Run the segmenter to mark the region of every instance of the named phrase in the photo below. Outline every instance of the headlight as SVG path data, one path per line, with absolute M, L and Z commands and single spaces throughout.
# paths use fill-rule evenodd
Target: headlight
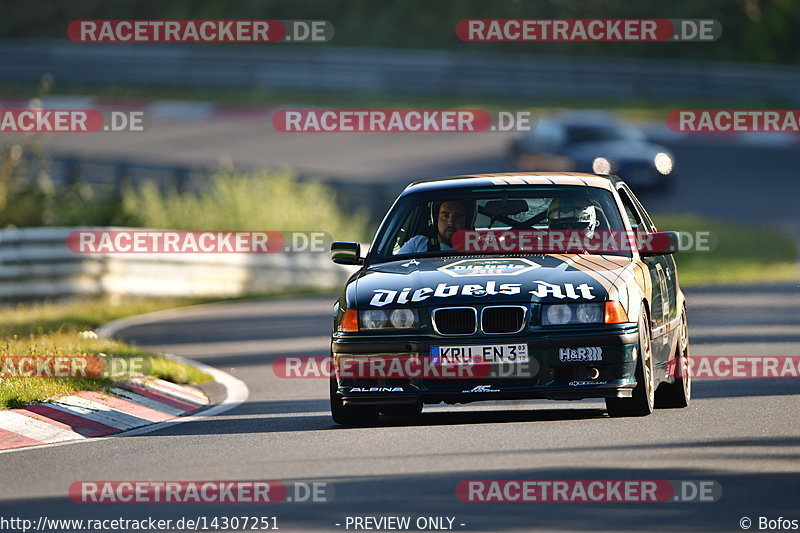
M 603 311 L 600 304 L 588 303 L 584 304 L 579 304 L 577 307 L 576 316 L 579 322 L 586 323 L 598 323 L 603 321 Z
M 363 330 L 390 329 L 411 329 L 419 327 L 418 313 L 416 309 L 395 309 L 393 310 L 365 310 L 359 311 L 360 322 Z
M 417 326 L 417 318 L 415 312 L 409 309 L 394 309 L 390 315 L 390 322 L 393 327 L 400 329 L 408 329 Z
M 593 160 L 592 167 L 594 173 L 599 174 L 610 174 L 612 167 L 611 162 L 607 159 L 603 157 L 598 157 Z
M 361 324 L 364 329 L 380 329 L 384 328 L 388 317 L 387 312 L 383 310 L 366 310 L 360 312 Z
M 569 305 L 562 304 L 558 304 L 556 305 L 552 305 L 546 306 L 545 312 L 543 314 L 543 323 L 546 324 L 557 325 L 569 323 L 572 317 L 572 312 Z
M 657 154 L 654 159 L 654 164 L 658 172 L 664 175 L 671 173 L 673 169 L 673 159 L 667 154 L 662 152 Z
M 547 304 L 543 305 L 542 314 L 542 325 L 586 324 L 604 323 L 604 308 L 602 303 L 582 303 L 580 304 Z

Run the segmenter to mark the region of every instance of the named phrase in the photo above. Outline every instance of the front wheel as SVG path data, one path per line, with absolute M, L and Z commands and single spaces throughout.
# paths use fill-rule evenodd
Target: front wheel
M 637 384 L 630 398 L 606 398 L 607 411 L 611 417 L 627 417 L 646 416 L 652 413 L 654 404 L 653 362 L 650 330 L 646 313 L 643 308 L 638 324 L 639 334 L 639 340 L 637 348 L 638 354 L 635 375 Z
M 345 405 L 337 393 L 338 385 L 335 377 L 330 377 L 330 409 L 333 420 L 338 424 L 346 426 L 363 427 L 376 425 L 379 418 L 379 412 L 377 408 L 373 406 L 361 406 Z
M 683 408 L 689 405 L 691 398 L 691 374 L 687 319 L 685 309 L 682 315 L 681 330 L 678 345 L 676 349 L 677 354 L 674 365 L 667 365 L 674 377 L 674 383 L 664 383 L 657 388 L 655 399 L 655 408 Z

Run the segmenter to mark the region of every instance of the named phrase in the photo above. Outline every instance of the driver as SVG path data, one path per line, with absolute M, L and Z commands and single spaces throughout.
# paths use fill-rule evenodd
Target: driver
M 411 238 L 398 250 L 397 254 L 402 254 L 440 250 L 455 250 L 451 245 L 452 237 L 457 231 L 467 229 L 468 221 L 471 222 L 470 207 L 467 202 L 460 200 L 450 200 L 441 203 L 438 207 L 436 217 L 436 223 L 438 239 L 424 235 L 417 235 Z
M 599 222 L 596 208 L 588 199 L 571 197 L 565 197 L 563 198 L 556 198 L 552 200 L 548 208 L 548 215 L 549 229 L 554 230 L 562 230 L 587 231 L 591 235 L 598 226 Z

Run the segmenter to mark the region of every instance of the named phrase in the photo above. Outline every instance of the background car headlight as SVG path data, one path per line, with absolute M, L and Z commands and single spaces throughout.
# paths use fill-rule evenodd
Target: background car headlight
M 544 304 L 542 310 L 542 325 L 588 324 L 604 323 L 604 308 L 602 303 L 581 303 L 579 304 Z
M 562 304 L 552 305 L 546 306 L 543 316 L 543 323 L 548 324 L 557 325 L 569 323 L 572 317 L 572 311 L 568 305 Z
M 360 321 L 363 330 L 391 329 L 411 329 L 419 327 L 418 313 L 416 309 L 395 309 L 393 310 L 365 310 L 359 311 Z
M 673 169 L 673 159 L 667 154 L 662 152 L 657 154 L 654 159 L 654 164 L 658 172 L 664 175 L 670 174 Z
M 593 160 L 592 167 L 593 172 L 597 174 L 607 174 L 611 173 L 612 166 L 610 161 L 603 157 L 598 157 Z
M 390 322 L 393 327 L 400 329 L 407 329 L 416 327 L 418 322 L 415 310 L 407 309 L 395 309 L 390 314 Z

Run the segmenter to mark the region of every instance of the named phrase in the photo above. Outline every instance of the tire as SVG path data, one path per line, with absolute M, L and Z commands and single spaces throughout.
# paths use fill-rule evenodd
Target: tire
M 335 377 L 330 377 L 330 407 L 332 417 L 335 423 L 345 426 L 360 427 L 366 427 L 376 425 L 379 419 L 379 415 L 378 408 L 374 406 L 360 406 L 344 405 L 342 400 L 337 394 L 338 385 Z
M 655 408 L 683 408 L 688 406 L 691 400 L 691 391 L 692 385 L 691 381 L 690 356 L 687 319 L 685 309 L 682 315 L 681 331 L 678 345 L 676 348 L 677 353 L 675 370 L 671 370 L 677 374 L 674 383 L 664 383 L 659 386 L 656 392 L 655 399 Z
M 605 400 L 608 413 L 611 417 L 631 417 L 646 416 L 652 413 L 655 401 L 654 396 L 654 385 L 651 337 L 648 318 L 643 308 L 639 321 L 639 340 L 637 348 L 638 354 L 635 375 L 637 384 L 630 398 L 609 398 Z

